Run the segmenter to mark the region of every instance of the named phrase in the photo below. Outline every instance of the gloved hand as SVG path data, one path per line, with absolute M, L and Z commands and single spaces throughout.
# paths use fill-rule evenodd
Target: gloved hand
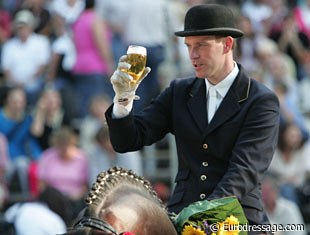
M 125 55 L 120 58 L 117 69 L 116 69 L 111 78 L 111 82 L 115 93 L 115 96 L 113 100 L 115 102 L 121 103 L 139 99 L 139 98 L 135 93 L 138 87 L 142 81 L 148 74 L 151 70 L 149 67 L 146 67 L 143 72 L 143 73 L 140 78 L 137 82 L 133 82 L 133 77 L 128 74 L 129 73 L 123 72 L 130 68 L 130 64 L 126 62 L 127 56 L 128 55 Z

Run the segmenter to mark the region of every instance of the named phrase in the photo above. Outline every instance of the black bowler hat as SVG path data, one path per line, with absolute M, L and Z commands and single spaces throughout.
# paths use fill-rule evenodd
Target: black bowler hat
M 232 11 L 228 8 L 223 5 L 215 4 L 205 4 L 199 5 L 190 8 L 186 14 L 185 18 L 184 31 L 175 32 L 175 35 L 183 37 L 186 36 L 216 35 L 225 36 L 231 36 L 235 38 L 243 36 L 243 32 L 236 28 L 234 16 Z

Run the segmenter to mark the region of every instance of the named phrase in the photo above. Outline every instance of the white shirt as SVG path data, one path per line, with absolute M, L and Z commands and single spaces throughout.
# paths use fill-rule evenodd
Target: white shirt
M 58 14 L 64 18 L 68 24 L 72 24 L 79 16 L 84 9 L 84 7 L 85 5 L 83 0 L 78 0 L 72 5 L 70 5 L 68 0 L 54 0 L 49 4 L 48 9 L 53 13 L 54 13 Z
M 76 53 L 74 43 L 68 33 L 65 33 L 59 37 L 53 42 L 52 47 L 52 52 L 56 54 L 60 54 L 64 55 L 64 58 L 62 64 L 63 68 L 69 71 L 70 70 L 72 69 L 76 59 Z
M 9 70 L 11 74 L 13 82 L 24 84 L 28 88 L 37 83 L 37 79 L 35 76 L 35 74 L 38 70 L 40 66 L 48 64 L 50 59 L 51 53 L 51 49 L 49 40 L 46 36 L 40 35 L 34 33 L 29 36 L 25 42 L 22 42 L 19 38 L 15 37 L 9 40 L 4 44 L 2 52 L 2 68 L 5 70 Z
M 239 69 L 235 62 L 234 64 L 234 68 L 233 69 L 222 81 L 215 85 L 213 85 L 209 82 L 207 78 L 205 79 L 207 96 L 208 97 L 209 92 L 211 87 L 214 87 L 216 91 L 216 99 L 213 101 L 217 102 L 214 104 L 215 108 L 215 112 L 217 110 L 226 94 L 233 83 L 239 72 Z M 209 110 L 211 106 L 211 105 L 208 101 L 208 105 L 207 110 Z M 208 116 L 210 116 L 210 112 L 208 115 Z M 209 100 L 210 98 L 210 97 L 208 98 Z M 209 121 L 210 119 L 210 117 L 209 117 Z
M 305 225 L 301 212 L 297 205 L 291 201 L 281 197 L 279 197 L 276 203 L 276 207 L 274 212 L 272 213 L 274 214 L 268 214 L 268 218 L 270 219 L 271 224 L 280 224 L 284 226 L 289 224 L 294 225 L 303 224 Z M 288 235 L 297 235 L 295 234 L 302 235 L 307 235 L 306 231 L 282 231 L 278 233 L 275 234 Z

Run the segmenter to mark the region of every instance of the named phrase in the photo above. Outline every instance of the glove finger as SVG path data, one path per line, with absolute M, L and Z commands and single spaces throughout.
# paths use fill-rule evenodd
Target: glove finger
M 132 75 L 131 77 L 128 73 L 120 71 L 121 70 L 116 70 L 111 78 L 111 82 L 114 83 L 123 84 L 127 84 L 131 81 L 133 80 Z
M 146 67 L 143 72 L 139 80 L 137 81 L 136 86 L 138 86 L 149 73 L 150 73 L 151 69 L 150 67 Z
M 131 66 L 129 63 L 125 62 L 119 62 L 118 65 L 117 70 L 120 70 L 126 72 Z
M 123 55 L 119 58 L 119 62 L 123 62 L 128 61 L 128 55 Z
M 142 75 L 140 76 L 143 78 L 144 78 L 151 72 L 151 68 L 150 67 L 146 67 L 144 70 Z

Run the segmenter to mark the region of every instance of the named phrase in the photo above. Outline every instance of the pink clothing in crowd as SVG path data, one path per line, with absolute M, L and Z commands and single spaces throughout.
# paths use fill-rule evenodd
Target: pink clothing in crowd
M 38 171 L 38 175 L 39 179 L 43 181 L 47 184 L 57 189 L 70 197 L 74 198 L 78 195 L 81 195 L 85 189 L 85 186 L 88 180 L 88 161 L 86 156 L 83 152 L 76 148 L 75 149 L 75 157 L 69 160 L 65 160 L 59 156 L 59 152 L 56 148 L 52 147 L 45 151 L 42 155 L 39 161 Z
M 93 35 L 92 28 L 92 24 L 96 16 L 94 11 L 85 10 L 80 16 L 72 26 L 73 34 L 73 38 L 76 48 L 76 61 L 72 71 L 75 73 L 82 74 L 107 73 L 107 65 L 100 55 L 95 42 Z M 109 38 L 108 40 L 111 41 L 111 32 L 106 32 Z
M 9 159 L 8 154 L 8 145 L 6 137 L 1 133 L 0 134 L 0 170 L 3 169 L 5 169 L 7 167 Z

